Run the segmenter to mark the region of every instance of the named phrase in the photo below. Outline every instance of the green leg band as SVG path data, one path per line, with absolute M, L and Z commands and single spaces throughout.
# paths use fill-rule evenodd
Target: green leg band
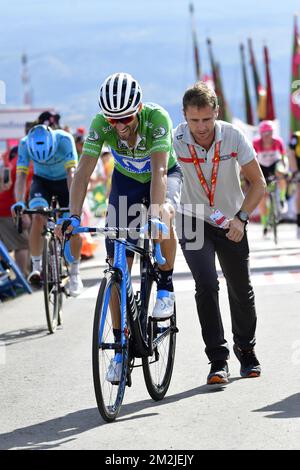
M 262 223 L 263 227 L 266 227 L 267 225 L 268 216 L 266 215 L 261 215 L 261 225 Z

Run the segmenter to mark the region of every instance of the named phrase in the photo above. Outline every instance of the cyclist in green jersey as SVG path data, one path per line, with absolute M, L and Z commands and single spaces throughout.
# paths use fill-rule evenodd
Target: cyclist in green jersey
M 156 302 L 152 316 L 161 319 L 168 319 L 173 313 L 175 299 L 172 278 L 176 249 L 176 238 L 173 226 L 176 206 L 179 201 L 182 182 L 182 173 L 175 156 L 172 138 L 172 122 L 167 112 L 161 107 L 152 103 L 142 103 L 142 91 L 140 85 L 129 73 L 117 73 L 108 77 L 101 85 L 99 99 L 100 113 L 95 116 L 91 124 L 89 134 L 84 144 L 81 158 L 70 193 L 70 206 L 71 210 L 70 225 L 62 229 L 71 232 L 73 227 L 79 224 L 82 207 L 90 177 L 95 167 L 104 144 L 111 148 L 115 163 L 106 222 L 108 226 L 128 226 L 135 217 L 127 214 L 132 205 L 140 203 L 146 198 L 150 203 L 148 210 L 153 226 L 161 230 L 164 222 L 170 228 L 168 237 L 161 241 L 161 248 L 167 264 L 159 267 L 159 277 Z M 116 316 L 112 321 L 117 342 L 121 334 L 119 320 Z M 106 238 L 106 246 L 108 257 L 113 259 L 113 244 Z M 128 251 L 127 262 L 130 270 L 133 260 L 132 253 Z M 124 198 L 127 205 L 124 209 Z

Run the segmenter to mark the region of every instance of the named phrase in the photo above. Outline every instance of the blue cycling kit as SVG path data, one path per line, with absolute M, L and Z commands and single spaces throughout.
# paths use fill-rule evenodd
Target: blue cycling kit
M 66 169 L 77 166 L 78 158 L 75 143 L 72 135 L 65 131 L 59 129 L 54 131 L 57 142 L 57 148 L 55 153 L 49 160 L 43 161 L 35 159 L 29 154 L 27 146 L 27 135 L 19 143 L 17 167 L 17 172 L 28 173 L 30 162 L 32 159 L 34 166 L 34 175 L 50 180 L 59 180 L 66 179 L 67 175 Z

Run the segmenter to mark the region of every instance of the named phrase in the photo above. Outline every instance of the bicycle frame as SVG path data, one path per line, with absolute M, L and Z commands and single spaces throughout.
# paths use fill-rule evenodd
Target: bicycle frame
M 113 264 L 106 272 L 113 273 L 118 276 L 117 279 L 121 287 L 121 334 L 121 348 L 125 347 L 127 341 L 128 327 L 126 314 L 128 311 L 128 319 L 134 340 L 134 357 L 143 357 L 152 355 L 153 351 L 152 338 L 152 333 L 149 331 L 148 344 L 145 340 L 145 334 L 143 334 L 141 322 L 145 313 L 144 308 L 147 293 L 142 290 L 145 288 L 145 280 L 148 273 L 143 269 L 141 283 L 142 287 L 141 298 L 141 306 L 137 306 L 137 300 L 132 288 L 131 277 L 127 264 L 126 253 L 126 249 L 142 255 L 144 257 L 150 256 L 149 251 L 149 241 L 146 239 L 146 248 L 142 248 L 132 244 L 125 239 L 120 238 L 115 240 L 114 247 L 114 259 Z M 103 229 L 88 227 L 79 227 L 72 232 L 75 233 L 102 233 L 121 231 L 126 229 L 107 228 Z M 161 264 L 165 264 L 165 259 L 162 257 L 159 244 L 155 244 L 154 253 L 155 259 Z M 104 323 L 100 327 L 100 333 L 99 337 L 102 338 Z M 110 290 L 105 301 L 108 302 Z
M 142 333 L 141 318 L 143 314 L 143 308 L 139 308 L 132 286 L 131 275 L 128 268 L 126 256 L 126 249 L 129 249 L 140 254 L 146 254 L 145 250 L 135 246 L 123 239 L 115 240 L 114 247 L 115 247 L 114 256 L 114 262 L 112 268 L 114 272 L 119 273 L 119 280 L 121 288 L 121 347 L 124 348 L 126 344 L 128 327 L 127 322 L 127 317 L 126 313 L 128 312 L 128 318 L 134 339 L 135 351 L 135 356 L 141 357 L 149 355 L 151 348 L 146 342 Z

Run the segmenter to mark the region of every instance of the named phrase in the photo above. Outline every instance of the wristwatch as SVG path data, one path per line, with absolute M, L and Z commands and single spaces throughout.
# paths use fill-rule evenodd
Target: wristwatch
M 249 216 L 247 212 L 240 210 L 235 214 L 235 218 L 236 217 L 242 222 L 246 224 L 249 222 Z

